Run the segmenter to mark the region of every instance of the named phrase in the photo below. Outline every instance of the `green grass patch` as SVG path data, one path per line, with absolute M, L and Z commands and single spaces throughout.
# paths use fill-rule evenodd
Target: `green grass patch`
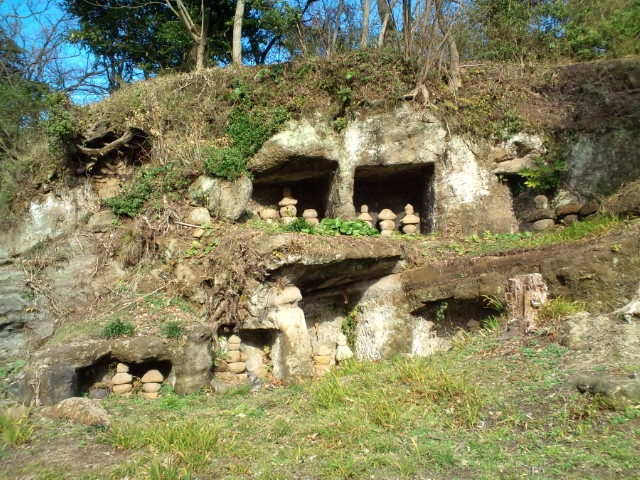
M 125 336 L 130 336 L 134 334 L 135 328 L 131 322 L 124 320 L 118 316 L 108 321 L 99 334 L 104 338 L 111 338 Z
M 218 396 L 205 392 L 180 396 L 164 387 L 157 402 L 135 397 L 109 397 L 102 402 L 113 420 L 110 430 L 85 435 L 83 442 L 90 443 L 92 434 L 107 450 L 115 448 L 129 458 L 124 464 L 103 469 L 92 478 L 218 478 L 222 479 L 361 478 L 517 478 L 531 475 L 532 470 L 541 478 L 634 478 L 640 417 L 635 409 L 614 412 L 602 401 L 578 393 L 566 385 L 568 350 L 542 336 L 502 343 L 495 332 L 481 331 L 477 334 L 456 337 L 452 350 L 424 358 L 396 357 L 376 362 L 346 361 L 324 376 L 310 382 L 252 392 L 246 385 Z
M 599 236 L 608 233 L 623 224 L 623 220 L 615 216 L 600 215 L 592 219 L 575 223 L 562 229 L 544 232 L 533 232 L 505 233 L 496 234 L 486 231 L 481 235 L 472 235 L 453 240 L 436 247 L 436 253 L 452 252 L 460 256 L 488 255 L 499 252 L 528 249 L 563 243 L 569 243 Z M 422 255 L 429 255 L 425 250 Z

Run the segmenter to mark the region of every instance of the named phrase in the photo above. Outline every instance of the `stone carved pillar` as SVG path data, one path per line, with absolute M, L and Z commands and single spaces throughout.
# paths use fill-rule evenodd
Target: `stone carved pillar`
M 548 288 L 541 274 L 535 273 L 533 274 L 524 274 L 508 280 L 508 287 L 505 295 L 506 299 L 509 318 L 505 335 L 510 336 L 521 335 L 529 332 L 536 328 L 539 308 L 546 303 L 548 294 Z

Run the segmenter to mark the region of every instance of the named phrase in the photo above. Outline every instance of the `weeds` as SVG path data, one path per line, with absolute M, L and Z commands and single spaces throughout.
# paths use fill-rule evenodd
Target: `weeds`
M 166 321 L 161 325 L 160 330 L 160 334 L 168 338 L 172 338 L 177 339 L 182 335 L 182 326 L 179 322 L 173 321 Z
M 101 336 L 105 338 L 112 338 L 122 336 L 129 336 L 133 335 L 135 329 L 132 323 L 121 319 L 120 317 L 116 317 L 109 321 L 103 328 L 101 332 Z
M 29 441 L 34 431 L 34 426 L 29 420 L 27 415 L 24 416 L 17 420 L 12 419 L 0 412 L 0 430 L 4 443 L 13 446 L 19 446 L 24 444 Z
M 579 301 L 571 301 L 567 300 L 562 297 L 556 297 L 543 304 L 539 311 L 539 319 L 541 325 L 551 325 L 570 315 L 581 312 L 586 310 L 586 306 L 585 302 Z

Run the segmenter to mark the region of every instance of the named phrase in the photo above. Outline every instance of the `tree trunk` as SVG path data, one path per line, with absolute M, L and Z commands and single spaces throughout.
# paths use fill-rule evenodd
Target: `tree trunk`
M 505 295 L 506 299 L 509 317 L 505 334 L 508 337 L 525 334 L 535 329 L 537 324 L 538 310 L 547 300 L 548 288 L 541 274 L 536 273 L 532 274 L 524 274 L 508 280 L 508 287 Z
M 360 46 L 361 49 L 366 49 L 368 46 L 369 28 L 370 0 L 363 0 L 362 23 L 361 37 Z
M 442 4 L 442 0 L 435 0 L 436 12 L 437 21 L 442 34 L 446 39 L 449 55 L 449 71 L 450 81 L 449 83 L 451 90 L 455 91 L 462 86 L 459 65 L 460 64 L 458 51 L 456 42 L 445 19 Z
M 237 0 L 236 9 L 234 18 L 233 29 L 232 52 L 232 63 L 239 66 L 242 62 L 242 46 L 241 42 L 242 38 L 242 23 L 245 6 L 245 0 Z
M 328 57 L 332 53 L 337 49 L 337 41 L 340 23 L 340 17 L 342 13 L 343 3 L 344 5 L 344 0 L 339 0 L 336 11 L 336 16 L 334 24 L 334 28 L 331 37 L 329 46 L 329 50 L 327 53 Z
M 205 5 L 205 0 L 202 0 L 201 5 L 201 9 L 202 19 L 199 40 L 197 44 L 196 57 L 196 71 L 202 71 L 205 67 L 206 48 L 211 24 L 212 14 L 210 6 Z
M 402 20 L 403 56 L 404 60 L 408 61 L 411 55 L 412 41 L 412 7 L 411 0 L 402 0 Z

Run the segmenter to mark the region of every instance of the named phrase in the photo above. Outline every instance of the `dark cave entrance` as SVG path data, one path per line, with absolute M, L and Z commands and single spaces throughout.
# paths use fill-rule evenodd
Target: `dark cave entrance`
M 467 323 L 472 320 L 478 321 L 480 325 L 490 317 L 497 317 L 501 314 L 493 309 L 488 307 L 485 299 L 475 299 L 461 300 L 448 298 L 425 303 L 423 306 L 411 313 L 415 316 L 434 322 L 434 330 L 440 336 L 444 337 L 451 336 L 459 328 L 468 330 Z
M 117 363 L 123 363 L 129 365 L 129 373 L 135 377 L 140 378 L 149 370 L 155 369 L 161 372 L 166 381 L 172 371 L 173 366 L 170 360 L 158 360 L 153 358 L 140 362 L 129 362 L 120 360 L 111 355 L 104 355 L 90 365 L 76 369 L 75 380 L 75 396 L 81 396 L 87 393 L 90 387 L 96 383 L 109 381 L 115 372 Z
M 373 218 L 374 226 L 377 219 L 377 215 L 382 209 L 389 208 L 397 215 L 396 221 L 396 228 L 400 225 L 400 221 L 404 215 L 404 208 L 407 203 L 411 204 L 420 218 L 420 233 L 425 234 L 431 233 L 434 229 L 433 215 L 435 202 L 434 181 L 434 164 L 421 164 L 417 165 L 403 165 L 361 166 L 356 169 L 354 180 L 354 205 L 358 216 L 362 204 L 368 205 L 370 214 Z
M 293 157 L 286 163 L 273 170 L 256 174 L 253 180 L 253 189 L 252 200 L 263 206 L 276 206 L 283 196 L 283 187 L 290 187 L 293 198 L 297 199 L 297 216 L 302 217 L 303 210 L 310 209 L 316 209 L 319 219 L 323 218 L 326 213 L 332 178 L 337 167 L 337 162 L 321 157 Z

